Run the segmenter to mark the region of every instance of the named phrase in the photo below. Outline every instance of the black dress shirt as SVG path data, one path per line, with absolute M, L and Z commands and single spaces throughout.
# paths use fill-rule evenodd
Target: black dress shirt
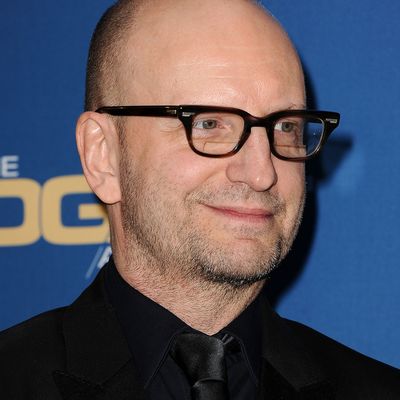
M 105 286 L 108 297 L 115 310 L 131 351 L 134 362 L 140 372 L 140 376 L 145 392 L 150 400 L 190 400 L 190 387 L 183 372 L 169 354 L 170 347 L 176 335 L 182 332 L 196 332 L 173 314 L 136 290 L 123 280 L 117 271 L 112 259 L 105 268 Z M 260 300 L 256 299 L 242 314 L 216 335 L 220 337 L 227 334 L 234 338 L 235 346 L 230 346 L 230 350 L 226 357 L 230 400 L 250 400 L 256 398 L 261 361 L 261 348 L 262 332 Z

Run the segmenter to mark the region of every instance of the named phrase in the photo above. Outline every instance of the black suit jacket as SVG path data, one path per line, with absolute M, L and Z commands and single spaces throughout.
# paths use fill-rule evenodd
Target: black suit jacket
M 101 272 L 93 283 L 71 306 L 47 312 L 7 330 L 0 334 L 0 398 L 10 400 L 30 399 L 39 400 L 146 400 L 137 375 L 138 366 L 134 365 L 127 344 L 113 310 L 105 294 L 103 273 Z M 276 400 L 345 400 L 400 400 L 400 371 L 361 355 L 303 325 L 283 319 L 276 314 L 266 304 L 264 313 L 266 329 L 263 346 L 263 363 L 259 399 Z

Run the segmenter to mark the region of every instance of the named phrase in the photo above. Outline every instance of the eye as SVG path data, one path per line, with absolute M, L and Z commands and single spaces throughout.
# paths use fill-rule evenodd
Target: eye
M 298 124 L 294 123 L 296 122 L 288 121 L 280 121 L 282 122 L 278 122 L 275 126 L 275 130 L 277 130 L 286 133 L 290 133 L 294 132 L 298 130 Z
M 208 130 L 210 129 L 214 129 L 218 127 L 218 121 L 214 119 L 204 119 L 200 120 L 196 120 L 193 125 L 193 128 L 198 129 L 204 129 Z

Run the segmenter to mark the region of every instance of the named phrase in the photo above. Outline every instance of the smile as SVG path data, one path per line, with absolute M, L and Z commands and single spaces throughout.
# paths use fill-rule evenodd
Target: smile
M 236 220 L 249 223 L 264 223 L 269 221 L 273 216 L 273 212 L 260 208 L 255 208 L 235 206 L 213 206 L 205 204 L 203 205 L 215 213 L 221 216 L 229 218 L 232 220 Z

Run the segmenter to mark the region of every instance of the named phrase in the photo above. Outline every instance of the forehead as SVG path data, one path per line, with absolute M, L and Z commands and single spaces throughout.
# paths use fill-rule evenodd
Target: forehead
M 270 93 L 276 96 L 281 94 L 288 98 L 293 97 L 297 101 L 303 101 L 304 93 L 302 72 L 296 52 L 287 36 L 275 20 L 250 2 L 235 0 L 229 2 L 223 1 L 174 1 L 168 8 L 169 1 L 161 2 L 153 8 L 146 9 L 140 17 L 133 33 L 128 39 L 126 49 L 127 54 L 126 77 L 128 79 L 127 90 L 131 90 L 130 96 L 140 96 L 139 102 L 159 101 L 166 103 L 195 103 L 220 104 L 220 97 L 238 98 L 249 94 L 263 96 Z M 159 99 L 162 92 L 165 99 Z

